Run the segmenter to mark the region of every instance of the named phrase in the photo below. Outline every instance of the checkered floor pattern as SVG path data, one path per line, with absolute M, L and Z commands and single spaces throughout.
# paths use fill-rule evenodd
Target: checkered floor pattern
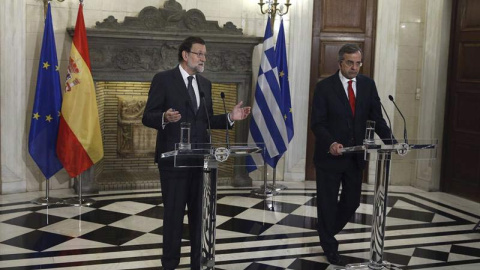
M 89 197 L 98 201 L 90 207 L 76 207 L 61 205 L 47 207 L 34 205 L 26 201 L 0 204 L 0 269 L 161 269 L 163 201 L 159 190 L 148 190 L 119 193 L 107 193 Z M 323 255 L 315 228 L 316 221 L 316 205 L 315 188 L 290 188 L 273 197 L 264 199 L 252 197 L 248 189 L 219 188 L 218 196 L 216 262 L 216 269 L 337 269 L 346 264 L 367 262 L 369 257 L 373 192 L 367 187 L 362 193 L 362 203 L 356 214 L 338 236 L 342 266 L 330 266 Z M 384 258 L 396 268 L 407 269 L 480 269 L 480 232 L 472 230 L 480 217 L 470 211 L 426 196 L 424 192 L 399 191 L 389 193 L 388 212 Z M 189 269 L 189 235 L 185 232 L 180 268 Z

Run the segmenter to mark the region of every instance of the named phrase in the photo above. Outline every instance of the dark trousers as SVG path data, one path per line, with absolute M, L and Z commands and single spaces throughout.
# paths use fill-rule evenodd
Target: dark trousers
M 345 226 L 354 214 L 360 203 L 362 171 L 358 167 L 355 159 L 351 159 L 348 166 L 342 172 L 335 172 L 327 171 L 316 166 L 317 203 L 317 214 L 318 220 L 317 229 L 319 234 L 321 246 L 325 252 L 331 252 L 338 251 L 338 242 L 335 237 Z M 340 185 L 342 185 L 342 191 L 340 197 L 338 201 L 338 196 Z
M 163 246 L 162 265 L 164 269 L 174 269 L 179 265 L 185 207 L 187 206 L 188 222 L 191 250 L 190 254 L 191 264 L 191 269 L 200 269 L 201 241 L 202 202 L 203 186 L 203 172 L 201 168 L 169 168 L 167 169 L 160 169 L 161 187 L 164 208 L 163 229 Z

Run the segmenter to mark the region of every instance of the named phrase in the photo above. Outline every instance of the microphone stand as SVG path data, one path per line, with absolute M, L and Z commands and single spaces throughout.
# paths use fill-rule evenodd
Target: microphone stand
M 386 111 L 386 110 L 381 102 L 380 103 L 382 108 L 385 114 L 385 115 L 387 118 L 389 124 L 390 134 L 390 139 L 391 139 L 390 143 L 393 144 L 393 132 L 391 122 L 389 117 Z
M 206 114 L 208 125 L 208 131 L 210 147 L 211 147 L 212 142 L 211 127 L 209 115 L 208 110 L 206 105 L 206 101 L 204 92 L 201 91 L 200 93 L 200 97 L 202 98 L 204 106 L 203 105 Z
M 401 111 L 395 102 L 393 96 L 390 95 L 388 96 L 389 98 L 392 102 L 397 110 L 400 114 L 404 122 L 404 139 L 406 144 L 408 144 L 407 131 L 406 122 L 405 118 L 402 113 Z
M 225 100 L 225 96 L 224 92 L 221 92 L 221 96 L 223 103 L 224 110 L 226 117 L 226 143 L 227 149 L 230 149 L 229 136 L 229 123 L 228 116 L 226 108 Z

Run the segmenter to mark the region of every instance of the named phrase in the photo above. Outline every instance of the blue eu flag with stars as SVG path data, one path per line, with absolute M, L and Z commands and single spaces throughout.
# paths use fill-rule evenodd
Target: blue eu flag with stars
M 62 95 L 60 85 L 60 81 L 54 34 L 52 22 L 50 2 L 49 2 L 45 23 L 37 80 L 35 98 L 31 118 L 31 122 L 29 136 L 29 153 L 47 179 L 51 177 L 63 167 L 59 161 L 56 154 L 56 146 L 60 115 L 62 100 Z

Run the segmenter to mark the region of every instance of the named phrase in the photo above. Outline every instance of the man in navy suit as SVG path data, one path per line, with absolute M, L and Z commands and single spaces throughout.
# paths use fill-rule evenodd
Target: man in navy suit
M 314 162 L 316 170 L 318 230 L 321 245 L 329 262 L 336 265 L 341 261 L 338 252 L 338 242 L 335 237 L 344 227 L 353 215 L 360 204 L 362 177 L 362 171 L 365 166 L 363 154 L 342 154 L 341 148 L 363 144 L 367 120 L 372 120 L 376 122 L 375 131 L 385 142 L 389 143 L 391 136 L 391 131 L 382 116 L 380 99 L 374 81 L 368 77 L 358 74 L 362 64 L 362 51 L 356 44 L 346 44 L 339 50 L 338 57 L 339 70 L 333 75 L 317 83 L 312 104 L 311 128 L 316 138 L 314 156 Z M 342 187 L 342 192 L 338 201 L 340 183 Z
M 210 118 L 211 128 L 226 128 L 226 123 L 232 126 L 234 121 L 244 119 L 249 115 L 251 107 L 242 107 L 242 101 L 237 104 L 230 113 L 221 115 L 213 115 L 211 82 L 198 74 L 204 71 L 207 53 L 204 39 L 197 37 L 187 37 L 179 47 L 178 54 L 179 65 L 173 69 L 156 74 L 152 81 L 142 121 L 144 125 L 158 130 L 157 136 L 155 160 L 158 164 L 164 208 L 163 227 L 163 247 L 162 264 L 164 269 L 174 269 L 179 265 L 184 212 L 186 205 L 188 210 L 188 222 L 191 250 L 190 254 L 191 262 L 191 269 L 200 269 L 201 237 L 203 174 L 202 167 L 194 168 L 174 168 L 173 159 L 160 159 L 162 153 L 174 150 L 175 144 L 180 142 L 180 122 L 191 122 L 191 144 L 209 143 L 207 110 Z

